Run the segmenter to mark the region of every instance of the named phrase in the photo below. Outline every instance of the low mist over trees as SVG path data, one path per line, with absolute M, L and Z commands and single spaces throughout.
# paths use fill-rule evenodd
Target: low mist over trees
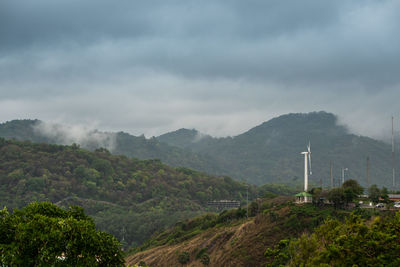
M 93 150 L 104 146 L 112 153 L 140 159 L 151 159 L 158 158 L 164 163 L 175 167 L 182 166 L 215 175 L 225 175 L 254 184 L 275 183 L 300 186 L 302 182 L 303 162 L 298 153 L 305 150 L 307 144 L 310 140 L 313 157 L 313 176 L 310 176 L 310 183 L 318 184 L 321 177 L 324 186 L 328 186 L 330 162 L 337 166 L 348 166 L 350 176 L 365 186 L 365 169 L 367 156 L 380 155 L 371 159 L 370 174 L 370 184 L 376 183 L 382 186 L 390 186 L 393 180 L 381 178 L 391 176 L 390 145 L 368 137 L 351 134 L 344 126 L 339 124 L 335 115 L 327 112 L 312 112 L 305 114 L 300 113 L 282 115 L 256 126 L 244 133 L 233 137 L 215 138 L 201 133 L 195 130 L 182 129 L 153 138 L 146 138 L 142 136 L 134 136 L 124 132 L 110 133 L 95 130 L 83 129 L 78 137 L 74 136 L 68 127 L 60 125 L 46 126 L 48 124 L 35 120 L 18 120 L 0 124 L 0 136 L 20 140 L 30 140 L 34 142 L 44 142 L 70 145 L 74 142 L 86 149 Z M 333 176 L 337 177 L 341 175 L 338 168 L 333 168 Z M 400 168 L 398 161 L 396 168 Z

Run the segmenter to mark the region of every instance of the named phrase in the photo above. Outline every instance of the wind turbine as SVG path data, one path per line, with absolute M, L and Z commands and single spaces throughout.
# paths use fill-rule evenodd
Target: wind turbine
M 308 190 L 308 166 L 310 170 L 310 175 L 312 175 L 311 164 L 311 156 L 310 141 L 307 147 L 307 151 L 305 152 L 301 152 L 301 154 L 304 154 L 304 191 L 307 192 Z

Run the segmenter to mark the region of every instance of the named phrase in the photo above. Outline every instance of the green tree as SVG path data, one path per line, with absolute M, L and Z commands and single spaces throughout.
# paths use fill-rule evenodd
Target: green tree
M 34 202 L 20 210 L 16 210 L 11 215 L 6 208 L 0 211 L 0 266 L 56 266 L 60 265 L 67 266 L 123 266 L 124 261 L 122 255 L 119 242 L 111 235 L 103 232 L 97 231 L 94 223 L 91 218 L 85 215 L 82 208 L 78 207 L 72 207 L 68 210 L 64 210 L 51 203 L 45 202 L 40 203 Z
M 345 196 L 343 188 L 335 188 L 331 190 L 328 195 L 328 200 L 334 203 L 335 208 L 339 208 L 343 206 L 345 201 Z
M 400 254 L 400 214 L 396 213 L 395 215 L 375 218 L 373 221 L 366 221 L 359 216 L 352 214 L 343 222 L 336 220 L 328 219 L 324 224 L 317 228 L 313 234 L 309 235 L 304 235 L 298 240 L 290 244 L 290 254 L 292 258 L 289 266 L 400 266 L 400 259 L 398 255 Z
M 312 200 L 314 204 L 321 204 L 321 201 L 320 201 L 322 197 L 324 192 L 323 192 L 322 188 L 318 187 L 313 187 L 315 188 L 312 188 L 310 192 L 313 196 L 313 200 Z
M 290 258 L 289 247 L 289 240 L 285 239 L 283 239 L 273 248 L 267 248 L 264 254 L 264 255 L 267 259 L 267 266 L 281 266 L 286 265 Z
M 381 189 L 378 188 L 377 185 L 373 184 L 375 185 L 371 185 L 368 190 L 369 192 L 369 198 L 375 203 L 379 202 L 381 198 L 383 201 L 387 203 L 389 202 L 389 198 L 388 195 L 389 193 L 387 188 L 385 187 L 384 187 Z
M 381 194 L 380 190 L 377 186 L 377 185 L 374 184 L 372 185 L 368 188 L 369 197 L 371 201 L 375 203 L 379 202 L 379 198 Z
M 361 195 L 364 191 L 364 189 L 356 180 L 350 179 L 344 182 L 342 186 L 345 189 L 351 189 L 354 194 L 357 195 Z
M 344 191 L 344 196 L 346 204 L 347 204 L 354 201 L 358 196 L 362 194 L 364 190 L 362 186 L 360 186 L 358 182 L 356 180 L 350 179 L 343 183 L 342 187 Z
M 385 203 L 389 203 L 389 198 L 388 193 L 389 195 L 388 189 L 385 187 L 383 187 L 380 191 L 380 196 L 383 200 Z

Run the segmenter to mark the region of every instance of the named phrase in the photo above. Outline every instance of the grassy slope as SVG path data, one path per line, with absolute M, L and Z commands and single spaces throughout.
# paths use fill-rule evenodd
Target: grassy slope
M 210 257 L 210 266 L 265 266 L 268 260 L 263 256 L 266 248 L 275 246 L 281 240 L 297 237 L 304 232 L 311 231 L 325 219 L 329 216 L 338 217 L 343 217 L 347 212 L 334 210 L 330 207 L 322 208 L 310 205 L 298 206 L 293 205 L 291 197 L 279 197 L 274 199 L 264 201 L 260 206 L 260 213 L 254 217 L 249 218 L 235 219 L 225 223 L 219 223 L 208 229 L 199 230 L 203 227 L 187 227 L 191 221 L 186 223 L 186 233 L 188 238 L 174 240 L 170 238 L 172 233 L 176 230 L 177 226 L 166 234 L 153 238 L 153 245 L 158 242 L 159 246 L 146 245 L 125 259 L 128 264 L 137 264 L 141 261 L 145 261 L 150 266 L 178 266 L 178 255 L 184 251 L 189 252 L 190 256 L 189 266 L 204 266 L 196 256 L 202 250 L 207 252 Z M 189 232 L 195 233 L 191 238 Z

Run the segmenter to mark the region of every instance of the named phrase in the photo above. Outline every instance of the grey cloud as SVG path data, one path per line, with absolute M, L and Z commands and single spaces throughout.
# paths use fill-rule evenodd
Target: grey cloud
M 354 132 L 369 133 L 375 136 L 383 135 L 374 127 L 358 121 L 367 114 L 376 121 L 381 121 L 391 114 L 400 113 L 395 101 L 400 95 L 400 45 L 399 41 L 400 3 L 394 0 L 378 1 L 263 1 L 259 0 L 241 1 L 132 1 L 86 0 L 53 1 L 49 0 L 25 1 L 3 0 L 0 5 L 0 119 L 4 120 L 25 117 L 80 123 L 96 121 L 100 129 L 128 131 L 137 134 L 155 135 L 182 127 L 198 129 L 214 135 L 235 135 L 255 125 L 282 113 L 318 110 L 328 110 L 339 114 L 344 122 L 351 125 Z
M 68 1 L 59 1 L 43 0 L 23 2 L 7 0 L 1 3 L 1 21 L 0 31 L 5 38 L 2 44 L 23 45 L 31 45 L 37 43 L 61 42 L 70 39 L 76 41 L 95 40 L 99 38 L 118 38 L 152 36 L 167 36 L 171 37 L 198 36 L 206 37 L 210 35 L 217 36 L 244 36 L 255 38 L 295 31 L 302 28 L 320 27 L 328 22 L 332 22 L 336 18 L 339 7 L 343 4 L 322 3 L 316 0 L 300 1 L 200 1 L 148 1 L 129 1 L 125 0 L 116 2 L 106 0 Z
M 262 79 L 283 80 L 288 83 L 360 79 L 367 82 L 395 83 L 399 63 L 392 58 L 399 53 L 397 18 L 395 10 L 400 8 L 395 1 L 364 2 L 354 1 L 323 2 L 319 1 L 205 1 L 188 1 L 184 4 L 180 1 L 121 1 L 116 4 L 109 1 L 42 1 L 24 3 L 5 0 L 3 8 L 6 12 L 0 27 L 5 44 L 11 44 L 2 48 L 4 54 L 14 50 L 9 47 L 22 47 L 31 50 L 31 54 L 41 54 L 42 50 L 55 51 L 48 56 L 62 60 L 68 55 L 85 52 L 86 56 L 76 59 L 79 64 L 70 63 L 59 70 L 65 77 L 74 72 L 91 74 L 91 72 L 108 73 L 112 67 L 116 72 L 132 68 L 146 68 L 173 73 L 177 75 L 205 78 L 214 77 L 248 77 L 252 79 Z M 26 59 L 40 65 L 47 58 L 31 58 Z M 93 63 L 94 70 L 86 66 L 85 62 Z M 96 54 L 99 48 L 104 48 L 103 54 Z M 371 17 L 377 18 L 372 24 Z

